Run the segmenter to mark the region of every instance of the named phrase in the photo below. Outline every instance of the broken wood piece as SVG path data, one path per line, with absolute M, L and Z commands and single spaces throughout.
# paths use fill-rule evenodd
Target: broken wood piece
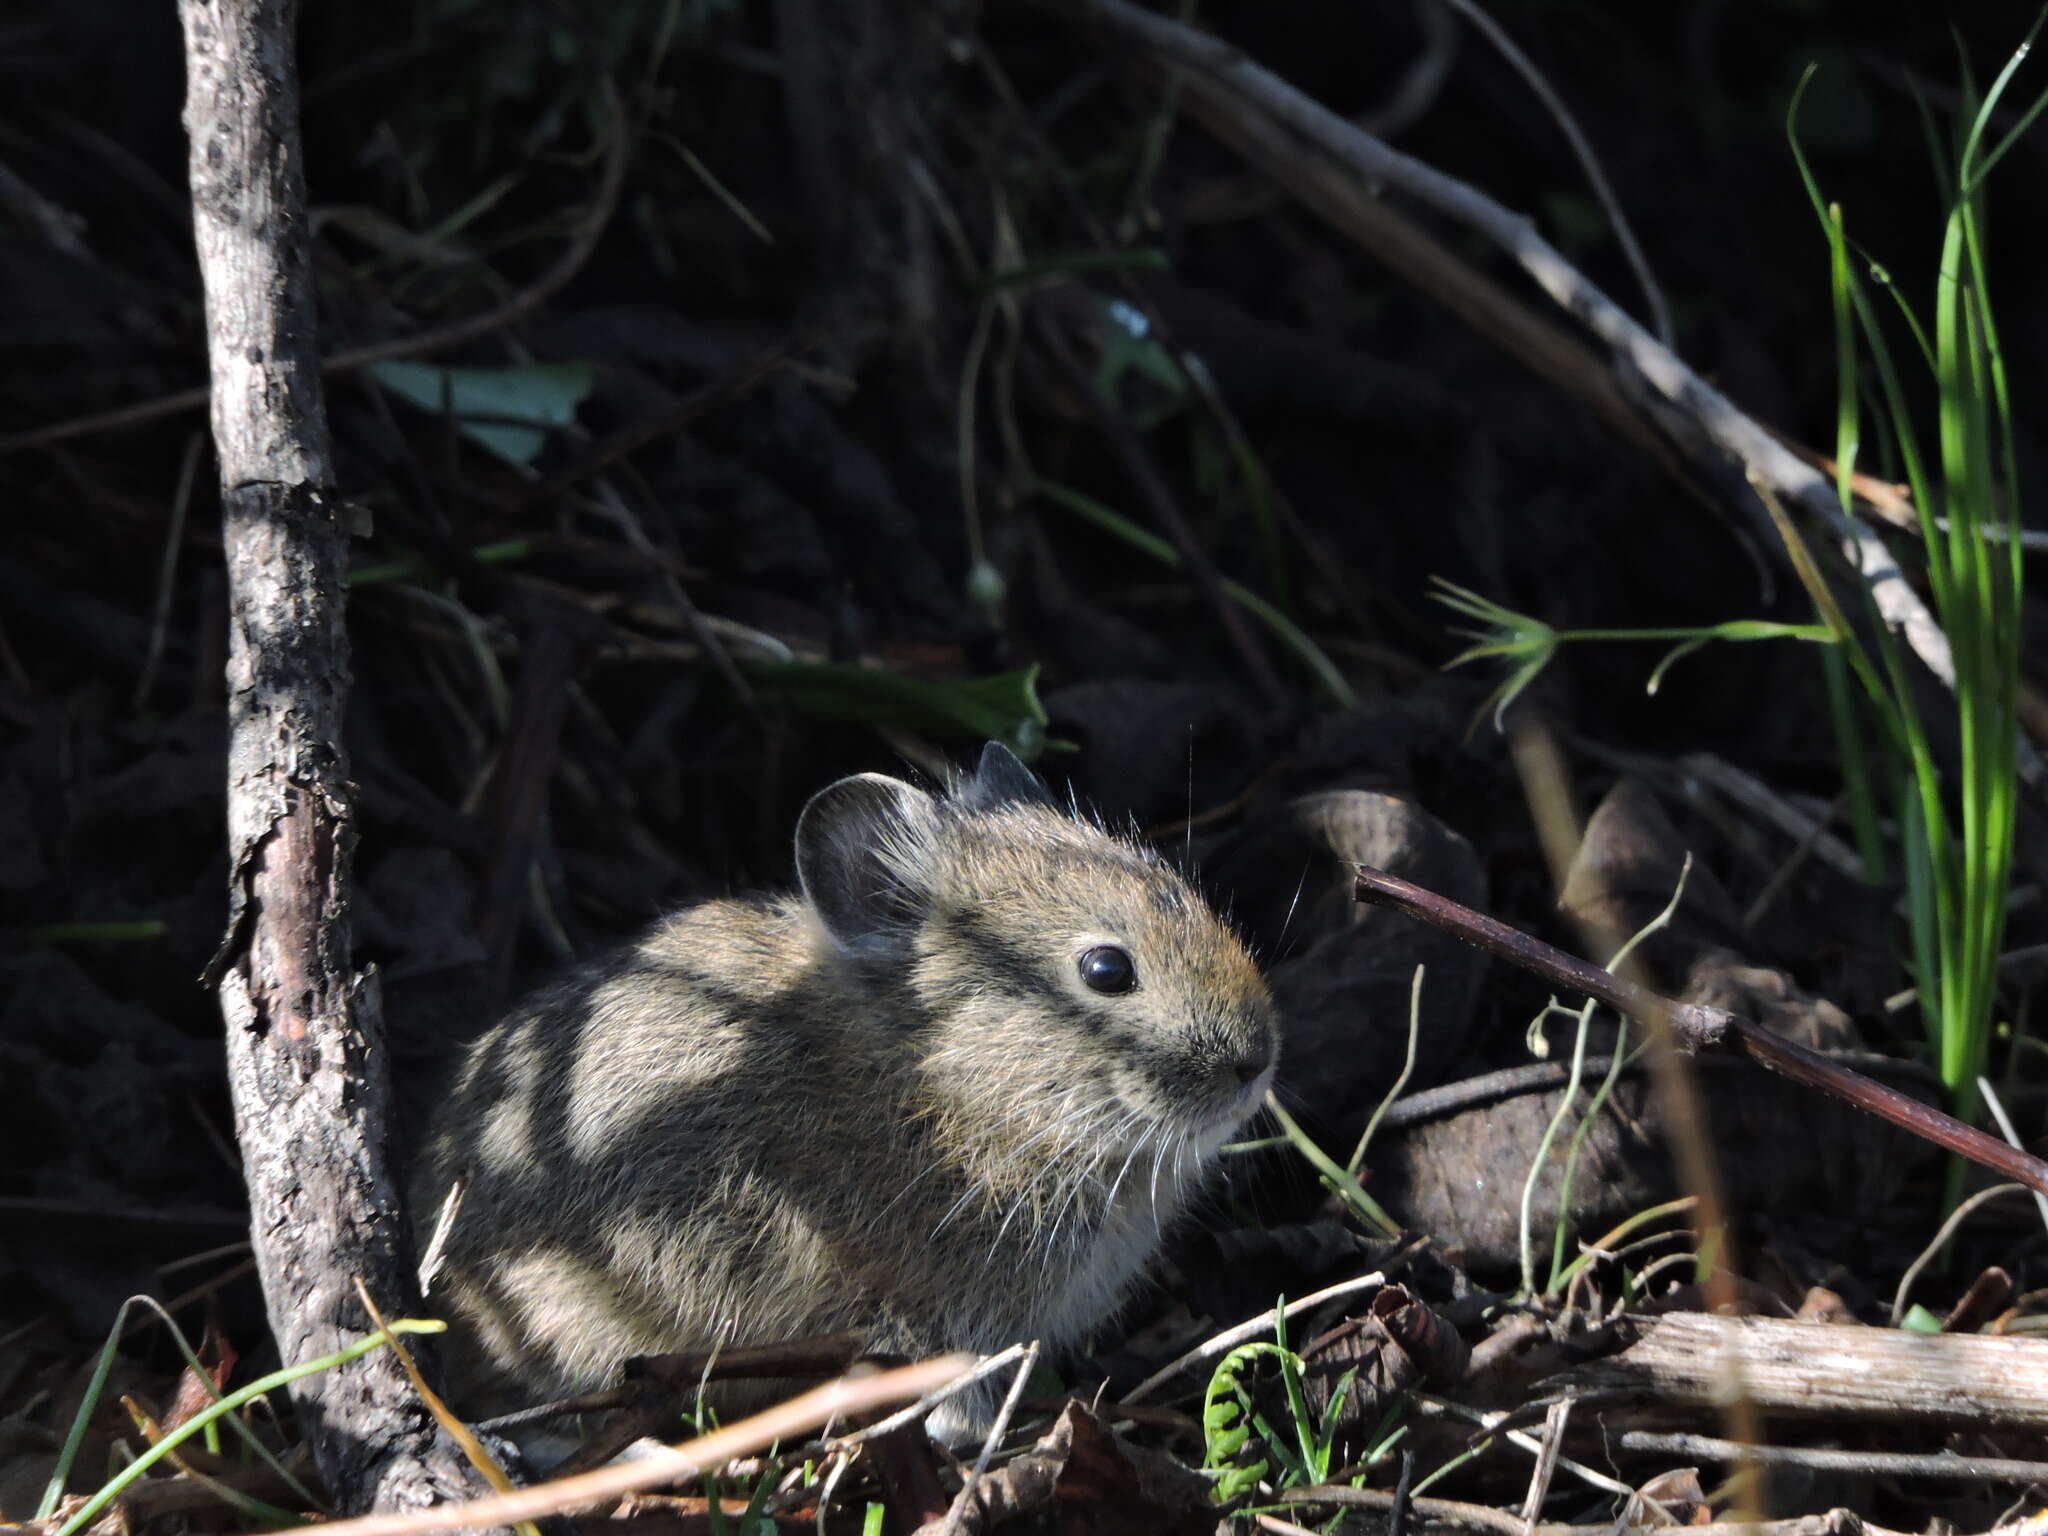
M 1690 1434 L 1629 1431 L 1618 1437 L 1621 1450 L 1705 1461 L 1737 1463 L 1748 1461 L 1825 1472 L 1904 1479 L 1938 1479 L 2048 1485 L 2048 1462 L 1947 1453 L 1919 1453 L 1841 1449 L 1826 1447 L 1751 1446 L 1713 1437 Z
M 1407 1501 L 1410 1529 L 1447 1528 L 1481 1532 L 1491 1536 L 1585 1536 L 1589 1528 L 1616 1531 L 1640 1529 L 1673 1530 L 1667 1525 L 1615 1523 L 1603 1528 L 1561 1523 L 1528 1524 L 1512 1511 L 1452 1500 L 1417 1496 Z M 1864 1521 L 1852 1511 L 1839 1508 L 1820 1514 L 1768 1521 L 1733 1521 L 1685 1527 L 1685 1536 L 1898 1536 L 1886 1529 Z M 1291 1489 L 1281 1494 L 1278 1502 L 1287 1505 L 1329 1505 L 1390 1512 L 1395 1506 L 1396 1494 L 1384 1490 L 1333 1485 Z
M 1746 1393 L 1765 1414 L 1919 1424 L 1966 1423 L 1976 1430 L 2048 1431 L 2048 1341 L 2015 1336 L 1923 1334 L 1894 1329 L 1681 1313 L 1660 1318 L 1640 1340 L 1619 1354 L 1569 1369 L 1547 1380 L 1545 1391 L 1639 1394 L 1664 1406 L 1719 1407 L 1738 1376 Z

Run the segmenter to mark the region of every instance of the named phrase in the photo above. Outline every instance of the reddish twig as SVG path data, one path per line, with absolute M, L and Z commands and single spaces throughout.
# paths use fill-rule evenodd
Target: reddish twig
M 1718 1007 L 1678 1002 L 1602 969 L 1483 914 L 1392 875 L 1359 864 L 1355 892 L 1358 901 L 1391 908 L 1430 923 L 1569 990 L 1586 994 L 1651 1027 L 1668 1027 L 1675 1042 L 1689 1054 L 1704 1049 L 1729 1050 L 1783 1076 L 1836 1097 L 1932 1143 L 2048 1195 L 2048 1164 L 1931 1106 L 1854 1071 L 1753 1022 Z
M 535 1520 L 566 1510 L 584 1508 L 631 1492 L 695 1478 L 736 1458 L 778 1443 L 789 1443 L 819 1426 L 932 1392 L 962 1375 L 973 1357 L 944 1356 L 877 1375 L 841 1378 L 778 1406 L 679 1445 L 652 1448 L 638 1458 L 510 1493 L 398 1514 L 380 1515 L 335 1522 L 322 1528 L 325 1536 L 424 1536 L 428 1533 L 476 1530 Z

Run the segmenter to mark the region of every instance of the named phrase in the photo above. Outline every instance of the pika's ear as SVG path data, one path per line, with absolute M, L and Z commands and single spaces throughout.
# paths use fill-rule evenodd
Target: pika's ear
M 939 815 L 933 797 L 908 783 L 871 772 L 842 779 L 815 793 L 800 815 L 796 831 L 796 863 L 802 891 L 839 947 L 851 952 L 872 951 L 894 945 L 929 909 L 932 893 L 931 862 Z
M 1015 804 L 1035 804 L 1057 809 L 1056 803 L 1043 783 L 1002 742 L 990 741 L 985 745 L 975 774 L 960 785 L 952 798 L 964 809 L 987 811 Z

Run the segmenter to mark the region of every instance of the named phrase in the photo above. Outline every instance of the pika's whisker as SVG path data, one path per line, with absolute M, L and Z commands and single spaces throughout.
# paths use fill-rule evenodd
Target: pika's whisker
M 1311 868 L 1310 862 L 1305 861 L 1273 946 L 1272 953 L 1264 957 L 1265 963 L 1272 964 L 1286 956 L 1286 939 L 1300 903 Z

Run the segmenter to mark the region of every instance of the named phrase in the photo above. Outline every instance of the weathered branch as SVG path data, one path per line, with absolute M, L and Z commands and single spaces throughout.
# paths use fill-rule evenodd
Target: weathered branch
M 1660 1319 L 1642 1339 L 1618 1355 L 1574 1367 L 1547 1380 L 1544 1390 L 1640 1394 L 1660 1405 L 1714 1406 L 1724 1391 L 1731 1361 L 1739 1361 L 1745 1383 L 1760 1407 L 1775 1418 L 1836 1421 L 1845 1418 L 1901 1424 L 1965 1424 L 1975 1431 L 2017 1430 L 2038 1435 L 2048 1427 L 2048 1344 L 2036 1338 L 1971 1334 L 1923 1334 L 1895 1329 L 1678 1312 Z M 1619 1424 L 1622 1409 L 1608 1408 L 1609 1423 Z
M 1439 1498 L 1417 1497 L 1405 1502 L 1412 1516 L 1408 1529 L 1450 1528 L 1476 1532 L 1484 1536 L 1583 1536 L 1586 1527 L 1562 1523 L 1531 1523 L 1512 1510 Z M 1850 1509 L 1836 1508 L 1828 1512 L 1767 1521 L 1728 1521 L 1685 1527 L 1686 1536 L 1903 1536 L 1865 1521 Z M 1287 1489 L 1278 1499 L 1282 1505 L 1326 1505 L 1392 1512 L 1401 1502 L 1395 1491 L 1336 1485 Z M 1625 1519 L 1615 1524 L 1618 1530 L 1669 1530 L 1669 1525 L 1649 1525 L 1647 1518 L 1639 1524 Z
M 1594 332 L 1711 441 L 1834 532 L 1886 623 L 1901 633 L 1925 665 L 1952 692 L 1956 682 L 1948 639 L 1877 534 L 1846 516 L 1826 478 L 1695 373 L 1545 241 L 1530 218 L 1512 211 L 1477 189 L 1400 152 L 1301 92 L 1227 42 L 1127 0 L 1039 0 L 1089 19 L 1184 67 L 1217 81 L 1374 186 L 1392 187 L 1488 239 L 1521 266 L 1550 297 Z M 2032 783 L 2039 778 L 2039 760 L 2025 752 L 2022 766 Z
M 230 592 L 228 719 L 229 933 L 214 966 L 227 1028 L 227 1061 L 252 1217 L 252 1239 L 273 1333 L 286 1363 L 329 1353 L 371 1326 L 353 1292 L 356 1276 L 394 1310 L 416 1303 L 398 1190 L 385 1145 L 389 1091 L 373 981 L 353 973 L 349 937 L 351 818 L 341 739 L 347 668 L 342 596 L 347 534 L 334 483 L 321 387 L 299 141 L 293 0 L 180 0 L 188 67 L 187 123 L 195 235 L 206 297 L 213 413 Z M 294 1386 L 301 1426 L 338 1508 L 415 1508 L 475 1491 L 467 1466 L 417 1402 L 392 1351 L 379 1351 Z

